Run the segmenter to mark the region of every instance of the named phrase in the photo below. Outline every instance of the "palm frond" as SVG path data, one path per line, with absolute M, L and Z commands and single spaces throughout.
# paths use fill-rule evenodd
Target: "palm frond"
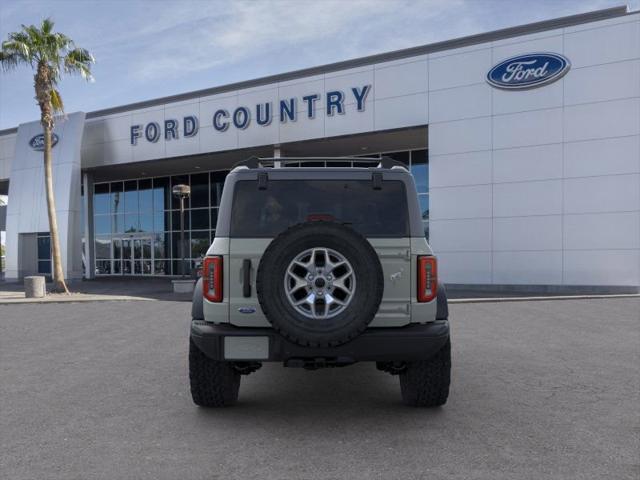
M 91 74 L 91 64 L 95 63 L 94 57 L 90 54 L 88 50 L 81 48 L 75 48 L 67 53 L 64 59 L 64 67 L 66 72 L 71 73 L 77 73 L 90 82 L 93 78 Z
M 47 35 L 51 34 L 52 30 L 53 30 L 54 24 L 53 20 L 49 17 L 43 19 L 40 30 L 41 30 L 43 34 Z
M 58 90 L 56 89 L 52 89 L 51 92 L 51 102 L 53 109 L 55 113 L 63 113 L 64 111 L 64 107 L 62 99 L 60 94 Z
M 2 65 L 3 71 L 7 71 L 11 70 L 15 68 L 19 65 L 21 60 L 22 60 L 20 56 L 13 53 L 6 52 L 4 51 L 0 51 L 0 65 Z

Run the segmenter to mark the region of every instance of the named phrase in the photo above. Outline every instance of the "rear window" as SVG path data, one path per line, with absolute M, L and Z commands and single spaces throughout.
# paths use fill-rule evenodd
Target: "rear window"
M 316 220 L 327 220 L 349 225 L 358 232 L 367 237 L 408 237 L 407 201 L 403 181 L 384 181 L 381 189 L 375 191 L 370 180 L 270 180 L 265 190 L 258 190 L 257 181 L 240 181 L 236 183 L 233 202 L 230 235 L 234 237 L 257 238 L 263 237 L 269 238 L 274 237 L 289 227 L 299 223 Z

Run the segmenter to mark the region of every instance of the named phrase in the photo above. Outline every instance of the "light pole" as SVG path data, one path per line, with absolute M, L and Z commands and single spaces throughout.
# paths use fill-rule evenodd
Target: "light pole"
M 173 195 L 180 200 L 180 229 L 181 233 L 180 238 L 180 249 L 181 261 L 180 274 L 184 279 L 185 273 L 185 247 L 184 214 L 184 204 L 185 200 L 190 196 L 190 188 L 188 185 L 180 184 L 173 186 L 172 191 Z

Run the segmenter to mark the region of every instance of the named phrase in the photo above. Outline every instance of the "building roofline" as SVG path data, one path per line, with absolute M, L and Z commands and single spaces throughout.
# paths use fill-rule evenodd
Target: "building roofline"
M 310 76 L 378 63 L 401 59 L 463 47 L 555 29 L 583 24 L 638 13 L 628 11 L 626 6 L 622 5 L 614 7 L 506 28 L 399 50 L 366 56 L 348 60 L 233 83 L 220 86 L 167 96 L 89 112 L 85 115 L 88 119 L 176 102 L 253 87 L 302 78 Z M 17 132 L 17 127 L 0 130 L 0 136 Z

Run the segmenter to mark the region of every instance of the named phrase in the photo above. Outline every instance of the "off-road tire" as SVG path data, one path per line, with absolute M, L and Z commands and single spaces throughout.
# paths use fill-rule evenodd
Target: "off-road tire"
M 408 362 L 405 370 L 400 373 L 399 377 L 403 402 L 407 405 L 421 407 L 437 407 L 445 404 L 449 395 L 451 363 L 451 344 L 449 338 L 441 349 L 432 357 L 425 361 Z
M 216 361 L 212 360 L 205 355 L 190 337 L 189 356 L 189 367 L 190 387 L 192 398 L 195 404 L 204 407 L 222 407 L 232 405 L 237 402 L 241 375 L 230 362 Z
M 279 333 L 293 343 L 303 346 L 324 348 L 344 344 L 362 333 L 377 313 L 383 295 L 384 281 L 381 264 L 375 251 L 367 239 L 350 227 L 335 222 L 315 221 L 295 225 L 282 233 L 272 241 L 263 254 L 257 273 L 256 289 L 261 308 L 268 320 Z M 294 257 L 306 249 L 317 247 L 329 248 L 340 252 L 352 265 L 356 279 L 356 288 L 353 298 L 345 310 L 338 314 L 321 322 L 315 322 L 297 312 L 288 301 L 284 289 L 284 277 L 286 269 Z

